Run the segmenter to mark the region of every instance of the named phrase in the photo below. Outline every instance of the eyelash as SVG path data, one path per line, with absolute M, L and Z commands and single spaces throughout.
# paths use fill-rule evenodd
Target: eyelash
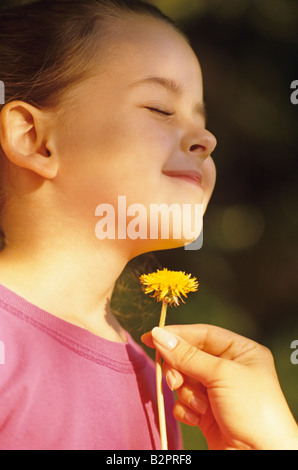
M 174 113 L 169 112 L 156 107 L 147 107 L 145 108 L 153 112 L 161 114 L 167 116 L 172 116 Z

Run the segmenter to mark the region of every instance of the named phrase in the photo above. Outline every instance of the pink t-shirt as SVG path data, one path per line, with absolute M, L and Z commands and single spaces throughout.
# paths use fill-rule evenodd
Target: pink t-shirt
M 56 317 L 34 305 L 0 284 L 0 449 L 37 450 L 91 450 L 95 449 L 120 450 L 160 449 L 160 443 L 156 400 L 155 371 L 154 363 L 132 339 L 127 333 L 128 344 L 111 342 Z M 181 438 L 178 425 L 173 416 L 172 411 L 174 402 L 172 394 L 165 384 L 164 389 L 167 418 L 169 449 L 181 449 Z

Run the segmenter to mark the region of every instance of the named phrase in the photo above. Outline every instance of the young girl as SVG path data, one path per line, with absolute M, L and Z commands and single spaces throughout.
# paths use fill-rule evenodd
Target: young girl
M 115 283 L 128 261 L 142 253 L 184 245 L 186 239 L 162 238 L 98 237 L 94 231 L 99 218 L 95 208 L 106 203 L 115 210 L 116 229 L 118 227 L 118 196 L 125 197 L 126 205 L 138 204 L 145 208 L 149 217 L 151 204 L 203 204 L 206 209 L 215 181 L 215 169 L 210 155 L 215 146 L 215 138 L 205 128 L 201 71 L 196 56 L 185 38 L 172 22 L 154 7 L 135 0 L 97 0 L 50 1 L 16 7 L 0 13 L 0 78 L 5 86 L 5 101 L 0 113 L 1 177 L 0 338 L 5 350 L 5 362 L 0 364 L 0 449 L 160 449 L 155 388 L 155 366 L 118 323 L 109 305 Z M 173 400 L 165 386 L 169 448 L 178 450 L 181 445 L 178 429 L 172 416 Z

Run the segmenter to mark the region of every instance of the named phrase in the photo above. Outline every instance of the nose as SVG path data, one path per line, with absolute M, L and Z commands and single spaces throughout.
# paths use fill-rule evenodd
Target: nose
M 217 141 L 214 135 L 206 129 L 202 128 L 204 129 L 197 130 L 191 133 L 184 137 L 182 144 L 183 148 L 183 151 L 189 155 L 197 156 L 201 156 L 206 159 L 214 150 L 217 144 Z

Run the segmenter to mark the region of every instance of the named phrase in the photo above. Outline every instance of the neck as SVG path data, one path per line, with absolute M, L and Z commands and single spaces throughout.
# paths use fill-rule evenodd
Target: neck
M 126 342 L 125 333 L 112 313 L 110 307 L 110 302 L 115 283 L 129 259 L 113 247 L 103 242 L 100 248 L 96 251 L 64 243 L 60 239 L 60 243 L 50 244 L 41 243 L 29 244 L 19 248 L 8 246 L 0 254 L 0 282 L 30 302 L 56 316 L 112 341 L 121 342 Z

